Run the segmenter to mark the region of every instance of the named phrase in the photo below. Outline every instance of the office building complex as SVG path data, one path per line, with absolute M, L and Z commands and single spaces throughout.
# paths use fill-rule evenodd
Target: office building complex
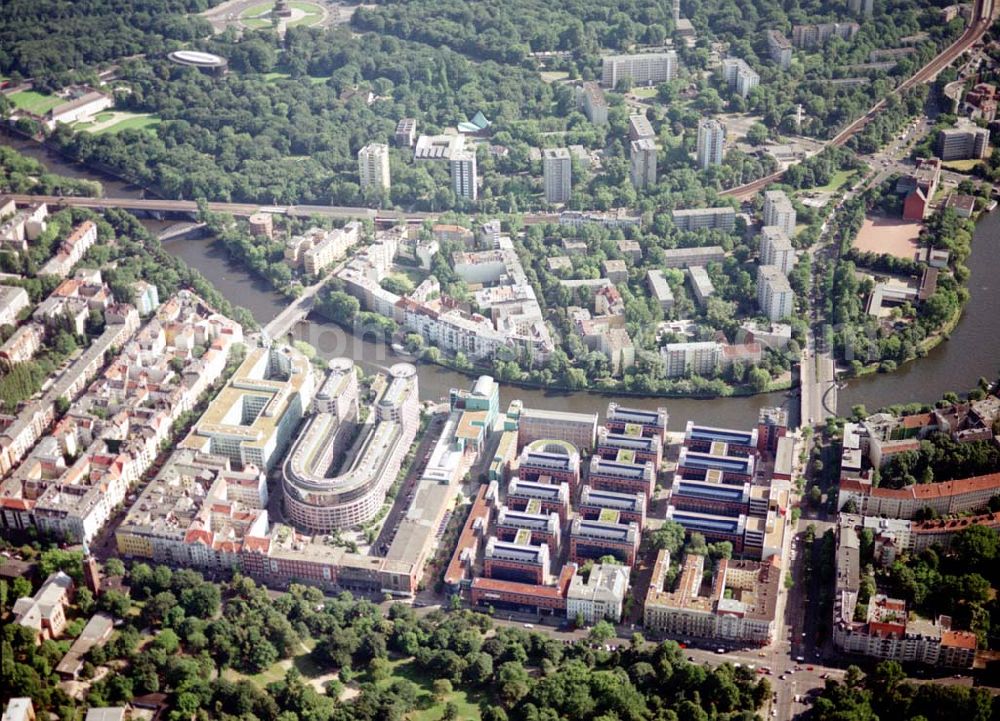
M 788 411 L 782 407 L 763 407 L 759 412 L 757 428 L 758 441 L 757 446 L 758 451 L 766 451 L 772 453 L 776 451 L 779 439 L 786 436 L 788 432 Z
M 779 190 L 770 190 L 765 192 L 765 198 L 763 212 L 763 226 L 777 226 L 789 239 L 794 236 L 796 228 L 796 211 L 790 200 L 784 192 Z
M 587 483 L 594 489 L 633 494 L 642 493 L 647 500 L 652 498 L 656 479 L 656 472 L 651 462 L 634 462 L 610 460 L 595 455 L 591 458 Z
M 626 55 L 605 56 L 602 60 L 602 75 L 601 84 L 607 88 L 615 88 L 621 80 L 629 79 L 635 86 L 648 86 L 673 80 L 677 73 L 677 56 L 675 51 L 667 50 L 662 52 L 650 52 Z
M 757 282 L 757 300 L 762 312 L 772 321 L 777 321 L 791 316 L 794 308 L 794 294 L 787 277 L 779 266 L 763 265 L 758 267 Z
M 587 520 L 576 516 L 571 523 L 569 538 L 569 557 L 572 562 L 581 564 L 588 560 L 597 560 L 609 555 L 613 556 L 621 563 L 630 567 L 634 565 L 640 539 L 638 523 L 621 523 L 617 521 Z
M 545 148 L 543 154 L 544 196 L 547 203 L 559 204 L 568 202 L 571 194 L 572 159 L 568 149 L 564 148 Z
M 486 578 L 541 585 L 547 583 L 549 575 L 549 547 L 545 545 L 531 545 L 522 539 L 517 542 L 505 542 L 491 536 L 487 543 L 484 555 L 483 572 Z
M 607 430 L 617 434 L 623 434 L 657 439 L 662 443 L 666 441 L 669 416 L 667 409 L 663 407 L 652 410 L 620 406 L 617 402 L 610 402 L 607 409 L 606 418 L 606 426 Z
M 723 159 L 726 133 L 726 128 L 723 123 L 713 118 L 704 118 L 699 121 L 697 135 L 697 144 L 696 148 L 697 164 L 700 169 L 705 170 L 712 166 L 721 164 Z
M 390 185 L 389 150 L 388 145 L 381 143 L 373 143 L 364 146 L 358 153 L 358 159 L 360 186 L 363 191 L 369 188 L 373 188 L 377 190 L 388 190 Z
M 579 454 L 573 445 L 565 441 L 550 439 L 541 439 L 525 445 L 517 461 L 517 477 L 523 481 L 560 484 L 568 483 L 572 491 L 580 482 L 580 459 Z
M 578 512 L 581 517 L 588 520 L 605 520 L 615 516 L 620 523 L 636 523 L 641 531 L 645 523 L 646 513 L 646 496 L 642 493 L 623 493 L 597 489 L 585 484 L 581 490 Z
M 223 456 L 235 465 L 251 465 L 269 472 L 280 460 L 295 430 L 312 400 L 315 383 L 309 360 L 299 351 L 289 346 L 268 347 L 250 350 L 246 358 L 178 447 Z
M 365 422 L 359 422 L 357 377 L 352 360 L 341 358 L 331 362 L 329 372 L 314 401 L 315 414 L 307 421 L 285 461 L 282 471 L 285 510 L 290 521 L 300 528 L 317 534 L 348 528 L 368 522 L 381 509 L 387 491 L 397 478 L 400 466 L 414 439 L 419 422 L 419 403 L 416 372 L 409 364 L 397 364 L 391 368 L 389 385 L 375 402 Z M 344 459 L 350 449 L 356 455 Z
M 478 181 L 476 155 L 473 150 L 463 150 L 450 155 L 450 167 L 452 183 L 452 189 L 457 197 L 473 201 L 478 200 Z
M 723 77 L 730 90 L 733 90 L 742 97 L 746 98 L 751 90 L 759 85 L 760 79 L 759 74 L 755 71 L 741 58 L 728 57 L 722 60 L 722 69 Z
M 675 636 L 694 637 L 724 643 L 767 645 L 773 640 L 776 624 L 777 601 L 781 580 L 781 568 L 776 558 L 761 562 L 723 559 L 719 563 L 708 586 L 704 582 L 705 556 L 690 554 L 686 556 L 673 590 L 666 587 L 670 563 L 669 552 L 661 550 L 658 555 L 644 606 L 644 624 L 646 629 Z
M 655 185 L 657 177 L 657 149 L 653 138 L 644 138 L 639 140 L 635 140 L 630 143 L 630 177 L 633 185 L 637 190 Z
M 552 411 L 541 409 L 524 408 L 521 401 L 513 400 L 507 412 L 507 422 L 510 428 L 518 430 L 518 448 L 539 440 L 563 440 L 571 444 L 582 452 L 589 452 L 595 445 L 598 418 L 597 414 Z
M 597 443 L 594 453 L 604 459 L 625 462 L 642 463 L 649 462 L 653 464 L 655 472 L 659 470 L 662 460 L 662 452 L 663 442 L 661 438 L 654 435 L 646 436 L 632 432 L 614 432 L 605 427 L 598 429 Z

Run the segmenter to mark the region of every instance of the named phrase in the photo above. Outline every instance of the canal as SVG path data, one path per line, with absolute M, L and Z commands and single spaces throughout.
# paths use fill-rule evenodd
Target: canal
M 846 414 L 853 404 L 864 404 L 870 409 L 900 403 L 936 401 L 944 392 L 969 390 L 982 375 L 993 379 L 1000 370 L 1000 211 L 995 211 L 978 223 L 969 263 L 971 299 L 951 337 L 928 354 L 890 374 L 879 374 L 853 380 L 839 393 L 839 411 Z M 235 262 L 210 238 L 168 240 L 164 248 L 200 271 L 231 302 L 246 307 L 262 325 L 278 314 L 287 301 Z M 689 419 L 704 424 L 742 426 L 754 424 L 761 407 L 785 404 L 790 399 L 785 392 L 746 397 L 712 399 L 622 398 L 627 404 L 644 407 L 667 406 L 673 418 L 672 428 L 678 429 Z M 324 358 L 347 354 L 370 370 L 403 360 L 385 345 L 360 341 L 334 324 L 310 320 L 298 325 L 296 336 L 311 343 Z M 584 392 L 554 392 L 501 386 L 502 408 L 513 398 L 521 398 L 526 405 L 570 411 L 603 413 L 613 396 Z M 140 189 L 93 172 L 27 140 L 0 134 L 0 141 L 44 163 L 53 173 L 102 181 L 107 196 L 137 197 Z M 422 399 L 446 398 L 450 387 L 469 387 L 470 379 L 454 371 L 432 365 L 418 365 Z M 151 230 L 162 230 L 164 223 L 149 221 Z

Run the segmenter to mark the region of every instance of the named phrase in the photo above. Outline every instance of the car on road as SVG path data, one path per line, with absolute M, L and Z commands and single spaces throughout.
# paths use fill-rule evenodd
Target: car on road
M 726 652 L 726 650 L 725 649 L 720 647 L 716 649 L 716 653 L 719 654 L 725 654 Z
M 534 627 L 534 625 L 530 623 L 524 623 L 523 626 L 528 629 L 533 629 Z
M 787 680 L 787 675 L 783 674 L 779 676 L 779 680 L 783 680 L 781 681 Z

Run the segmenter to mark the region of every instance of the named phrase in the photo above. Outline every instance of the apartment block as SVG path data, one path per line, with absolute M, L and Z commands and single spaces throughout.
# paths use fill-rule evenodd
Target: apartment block
M 662 52 L 649 52 L 636 54 L 607 56 L 602 59 L 602 72 L 601 85 L 607 88 L 615 88 L 620 81 L 627 79 L 637 86 L 647 86 L 672 80 L 677 75 L 677 56 L 675 51 L 667 50 Z
M 938 155 L 942 161 L 973 159 L 981 159 L 987 157 L 990 151 L 989 141 L 990 133 L 988 129 L 977 126 L 966 119 L 962 118 L 958 121 L 957 127 L 944 129 L 939 132 L 937 143 Z
M 408 117 L 402 118 L 398 121 L 394 134 L 394 142 L 399 147 L 413 147 L 416 140 L 416 133 L 417 119 Z
M 709 585 L 704 582 L 705 556 L 689 554 L 685 557 L 675 590 L 667 589 L 667 575 L 670 568 L 669 552 L 661 550 L 658 555 L 644 606 L 644 627 L 653 631 L 681 637 L 694 637 L 721 643 L 768 645 L 773 639 L 776 627 L 777 600 L 781 581 L 781 566 L 774 558 L 763 562 L 722 559 L 719 563 Z
M 344 258 L 348 250 L 358 243 L 361 237 L 362 226 L 358 221 L 352 221 L 342 228 L 328 230 L 316 227 L 311 228 L 301 235 L 294 236 L 286 242 L 285 259 L 294 267 L 300 267 L 308 274 L 317 275 L 335 262 Z
M 507 496 L 507 505 L 516 510 L 526 511 L 531 508 L 532 512 L 555 513 L 560 516 L 562 524 L 568 519 L 570 503 L 570 491 L 568 483 L 541 483 L 511 479 L 508 485 Z
M 776 226 L 789 238 L 794 237 L 796 228 L 796 210 L 784 191 L 776 190 L 765 191 L 765 196 L 763 212 L 763 226 Z
M 608 105 L 603 91 L 598 82 L 588 81 L 583 83 L 583 85 L 578 94 L 580 106 L 589 121 L 595 125 L 604 125 L 608 124 Z
M 698 125 L 696 150 L 697 164 L 700 169 L 705 170 L 712 166 L 721 164 L 723 160 L 726 134 L 726 126 L 719 120 L 712 118 L 702 118 Z
M 97 241 L 97 227 L 94 222 L 87 220 L 75 227 L 65 239 L 61 242 L 55 255 L 39 269 L 39 275 L 52 275 L 64 278 L 68 276 L 76 264 Z
M 778 30 L 769 29 L 766 34 L 769 52 L 771 60 L 775 63 L 783 70 L 787 70 L 790 66 L 792 58 L 793 47 L 790 41 Z
M 839 23 L 832 22 L 828 23 L 797 25 L 793 26 L 792 35 L 792 42 L 795 47 L 811 49 L 824 44 L 833 37 L 838 37 L 846 41 L 852 40 L 860 29 L 860 25 L 855 22 Z
M 796 260 L 795 250 L 788 236 L 781 227 L 765 225 L 761 230 L 760 239 L 760 266 L 776 266 L 786 277 L 794 267 Z
M 556 204 L 562 204 L 568 202 L 571 194 L 572 186 L 572 159 L 568 149 L 564 148 L 545 148 L 543 152 L 544 196 L 547 203 Z
M 657 302 L 665 315 L 670 313 L 674 306 L 675 301 L 673 293 L 662 271 L 657 269 L 652 269 L 647 271 L 647 285 L 653 297 Z
M 575 447 L 568 442 L 551 439 L 541 439 L 525 445 L 517 461 L 517 474 L 519 479 L 525 481 L 556 484 L 567 483 L 572 491 L 580 483 L 580 457 Z
M 6 368 L 31 359 L 40 350 L 45 336 L 45 328 L 41 325 L 33 322 L 20 326 L 0 347 L 0 361 Z
M 630 141 L 636 141 L 644 139 L 651 139 L 655 140 L 656 134 L 651 124 L 645 114 L 634 114 L 629 116 L 629 137 Z
M 751 90 L 759 85 L 760 75 L 755 71 L 741 58 L 728 57 L 722 60 L 722 71 L 723 77 L 730 90 L 733 90 L 742 97 L 746 98 Z
M 912 519 L 925 508 L 933 509 L 940 517 L 970 512 L 982 512 L 986 510 L 990 499 L 1000 493 L 1000 472 L 951 481 L 912 485 L 897 489 L 878 487 L 863 479 L 845 479 L 841 481 L 838 496 L 838 508 L 842 509 L 849 504 L 853 504 L 859 514 L 866 516 L 884 516 L 888 518 Z
M 457 197 L 473 201 L 478 200 L 478 181 L 476 155 L 473 150 L 463 150 L 450 155 L 450 167 L 452 183 L 452 189 Z
M 663 252 L 663 266 L 669 268 L 678 268 L 703 267 L 713 262 L 722 262 L 725 257 L 725 252 L 722 246 L 707 246 L 669 249 Z
M 381 143 L 372 143 L 362 147 L 358 154 L 359 180 L 362 191 L 372 188 L 378 190 L 389 190 L 390 184 L 389 148 L 387 144 Z
M 630 142 L 630 176 L 632 184 L 636 189 L 640 189 L 653 186 L 657 181 L 657 148 L 655 142 L 652 138 L 644 138 Z
M 764 314 L 772 321 L 778 321 L 792 316 L 794 309 L 794 293 L 784 272 L 777 266 L 763 265 L 758 267 L 757 282 L 757 298 L 758 304 Z
M 720 343 L 713 341 L 668 343 L 661 350 L 667 377 L 678 377 L 690 373 L 705 377 L 710 377 L 715 374 L 721 363 L 722 347 Z
M 20 313 L 30 305 L 30 301 L 27 291 L 18 286 L 6 286 L 0 285 L 0 325 L 16 325 L 18 320 Z
M 696 303 L 703 309 L 706 307 L 708 299 L 713 296 L 715 291 L 714 286 L 705 268 L 699 265 L 692 265 L 687 267 L 689 284 Z
M 681 209 L 672 210 L 672 218 L 675 226 L 680 230 L 693 231 L 704 229 L 717 229 L 730 232 L 735 228 L 736 213 L 732 207 L 724 206 L 720 207 Z M 675 249 L 667 253 L 690 249 Z M 715 249 L 719 246 L 709 246 Z

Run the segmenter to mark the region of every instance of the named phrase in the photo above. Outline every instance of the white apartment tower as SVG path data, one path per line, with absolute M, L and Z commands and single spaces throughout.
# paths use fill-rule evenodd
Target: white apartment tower
M 757 282 L 758 286 L 757 291 L 758 304 L 765 315 L 772 321 L 777 321 L 788 317 L 792 315 L 794 303 L 794 293 L 787 278 L 777 266 L 763 265 L 758 268 Z
M 450 160 L 452 187 L 456 196 L 474 201 L 478 199 L 476 155 L 474 151 L 464 149 L 452 154 Z
M 387 144 L 377 143 L 371 143 L 361 148 L 358 154 L 358 160 L 360 184 L 362 191 L 371 187 L 388 190 L 390 185 L 389 149 Z
M 796 224 L 796 211 L 790 200 L 784 192 L 779 190 L 765 191 L 765 198 L 763 212 L 763 226 L 777 226 L 790 238 L 794 237 Z
M 758 86 L 760 79 L 759 74 L 755 71 L 741 58 L 728 57 L 723 60 L 722 68 L 725 81 L 730 89 L 735 89 L 738 94 L 745 98 L 753 88 Z
M 543 149 L 544 194 L 546 202 L 555 204 L 568 202 L 571 194 L 571 184 L 572 162 L 568 148 Z
M 657 150 L 655 142 L 652 138 L 644 138 L 630 142 L 630 156 L 631 168 L 630 175 L 633 186 L 637 189 L 653 186 L 656 182 L 657 166 Z
M 783 230 L 776 226 L 764 226 L 761 231 L 760 242 L 760 265 L 777 266 L 784 275 L 788 275 L 794 267 L 796 260 L 795 252 L 790 240 Z
M 699 122 L 697 140 L 697 165 L 703 170 L 713 165 L 720 165 L 723 159 L 726 128 L 723 123 L 713 118 L 704 118 Z

